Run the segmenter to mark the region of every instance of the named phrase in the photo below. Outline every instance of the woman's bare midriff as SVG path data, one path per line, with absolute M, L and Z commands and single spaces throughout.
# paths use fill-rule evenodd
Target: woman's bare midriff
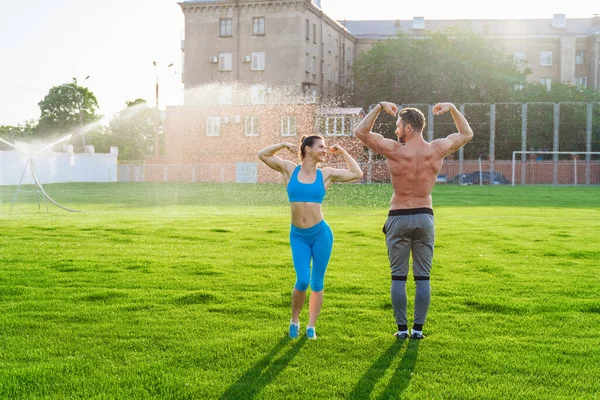
M 303 229 L 309 228 L 315 225 L 320 222 L 323 218 L 321 207 L 321 203 L 301 202 L 290 202 L 292 214 L 292 224 L 297 227 Z

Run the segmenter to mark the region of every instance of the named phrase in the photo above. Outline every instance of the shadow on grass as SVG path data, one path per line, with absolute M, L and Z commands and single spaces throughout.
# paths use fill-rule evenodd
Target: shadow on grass
M 277 355 L 291 340 L 286 336 L 280 340 L 277 344 L 268 354 L 258 361 L 242 376 L 224 392 L 220 399 L 250 399 L 255 397 L 258 393 L 278 376 L 298 353 L 307 340 L 305 336 L 301 338 L 290 348 L 278 358 L 274 359 Z
M 400 398 L 403 392 L 405 391 L 409 384 L 416 364 L 419 344 L 419 340 L 398 340 L 383 353 L 360 379 L 349 396 L 349 399 L 360 399 L 371 398 L 373 390 L 379 380 L 381 380 L 394 361 L 400 354 L 403 346 L 408 341 L 406 348 L 399 363 L 382 394 L 376 398 L 381 399 Z

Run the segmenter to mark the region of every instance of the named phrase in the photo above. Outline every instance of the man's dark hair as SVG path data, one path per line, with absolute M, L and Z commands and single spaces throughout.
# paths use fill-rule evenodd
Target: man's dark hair
M 422 132 L 426 124 L 425 117 L 423 113 L 419 109 L 413 108 L 403 108 L 398 114 L 401 121 L 403 125 L 410 124 L 415 131 Z

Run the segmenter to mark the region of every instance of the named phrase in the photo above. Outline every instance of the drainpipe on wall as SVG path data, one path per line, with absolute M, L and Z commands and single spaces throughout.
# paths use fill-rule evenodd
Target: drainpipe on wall
M 237 62 L 236 71 L 236 81 L 240 82 L 239 81 L 240 77 L 240 60 L 242 60 L 241 56 L 240 55 L 240 35 L 241 37 L 240 28 L 240 9 L 239 0 L 235 0 L 235 5 L 237 12 L 236 20 L 237 29 L 236 27 L 237 32 L 236 33 L 236 53 L 237 57 L 236 58 Z
M 320 87 L 321 94 L 320 96 L 322 101 L 324 86 L 324 50 L 323 27 L 323 12 L 324 11 L 320 10 L 320 67 L 321 65 Z M 320 8 L 320 1 L 318 5 Z
M 599 91 L 600 89 L 600 73 L 599 69 L 600 57 L 600 34 L 594 34 L 592 42 L 592 49 L 590 60 L 590 73 L 592 80 L 592 86 L 594 90 Z

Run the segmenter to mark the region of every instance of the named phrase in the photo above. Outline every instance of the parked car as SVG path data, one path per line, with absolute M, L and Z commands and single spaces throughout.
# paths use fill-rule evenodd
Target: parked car
M 448 182 L 447 175 L 441 174 L 436 176 L 436 183 L 444 183 L 444 184 Z
M 449 180 L 448 181 L 449 184 L 470 185 L 479 185 L 480 177 L 480 170 L 469 173 L 458 174 Z M 491 185 L 510 184 L 510 182 L 504 175 L 497 171 L 481 171 L 481 180 L 483 185 Z

